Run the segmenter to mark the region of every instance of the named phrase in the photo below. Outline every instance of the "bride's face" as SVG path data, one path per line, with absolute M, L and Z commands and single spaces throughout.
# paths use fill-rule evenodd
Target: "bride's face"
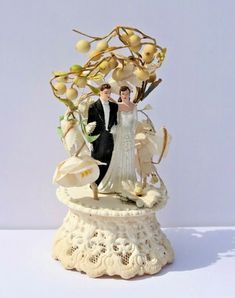
M 129 90 L 124 90 L 126 91 L 121 91 L 121 95 L 120 93 L 121 99 L 123 101 L 129 101 L 130 99 L 130 94 Z

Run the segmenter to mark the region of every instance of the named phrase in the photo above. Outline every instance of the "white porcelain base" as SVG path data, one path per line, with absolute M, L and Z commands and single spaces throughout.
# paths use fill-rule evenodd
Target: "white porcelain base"
M 69 189 L 59 188 L 57 192 L 58 198 L 71 208 L 70 209 L 64 220 L 62 225 L 57 232 L 54 239 L 53 248 L 53 257 L 61 262 L 66 269 L 75 269 L 78 271 L 83 271 L 91 277 L 98 277 L 104 275 L 118 275 L 125 279 L 131 278 L 137 275 L 154 274 L 160 271 L 163 266 L 173 261 L 174 255 L 172 248 L 169 241 L 161 230 L 155 215 L 156 208 L 143 208 L 139 209 L 132 204 L 123 203 L 114 196 L 102 196 L 99 201 L 95 201 L 91 198 L 75 199 L 72 197 Z M 114 207 L 102 207 L 109 205 Z

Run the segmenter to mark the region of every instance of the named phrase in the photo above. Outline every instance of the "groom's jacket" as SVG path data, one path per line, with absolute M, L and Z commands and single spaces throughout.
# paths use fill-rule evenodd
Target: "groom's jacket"
M 93 122 L 94 121 L 96 122 L 96 126 L 94 130 L 91 134 L 92 135 L 97 135 L 106 130 L 105 125 L 105 120 L 103 107 L 100 99 L 98 99 L 98 100 L 90 105 L 88 111 L 88 119 L 87 123 Z M 113 125 L 117 125 L 117 116 L 118 106 L 116 103 L 110 102 L 109 101 L 110 111 L 108 127 L 108 131 L 110 131 Z

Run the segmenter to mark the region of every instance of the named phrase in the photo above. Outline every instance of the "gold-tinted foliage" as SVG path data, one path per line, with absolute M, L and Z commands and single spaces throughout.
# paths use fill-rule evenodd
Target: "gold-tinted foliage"
M 91 36 L 76 30 L 72 30 L 85 38 L 77 41 L 75 48 L 78 52 L 87 55 L 84 65 L 73 64 L 68 71 L 58 72 L 54 72 L 53 77 L 50 81 L 54 96 L 68 107 L 72 112 L 79 111 L 78 106 L 81 101 L 80 98 L 86 94 L 88 98 L 99 95 L 99 85 L 105 82 L 109 82 L 114 90 L 116 88 L 122 84 L 126 84 L 136 90 L 135 91 L 134 103 L 142 100 L 160 83 L 161 79 L 157 80 L 156 70 L 161 66 L 166 54 L 166 48 L 162 48 L 153 37 L 147 35 L 136 28 L 121 26 L 117 26 L 109 33 L 102 37 Z

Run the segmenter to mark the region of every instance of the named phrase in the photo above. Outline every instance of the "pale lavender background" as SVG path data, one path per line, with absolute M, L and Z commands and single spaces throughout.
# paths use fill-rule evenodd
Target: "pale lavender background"
M 55 194 L 56 187 L 51 184 L 52 177 L 56 164 L 65 158 L 66 154 L 56 134 L 59 115 L 63 113 L 65 107 L 53 98 L 48 82 L 52 71 L 66 69 L 71 65 L 85 60 L 74 51 L 74 46 L 79 37 L 72 29 L 77 28 L 90 34 L 99 36 L 108 32 L 117 24 L 134 25 L 148 34 L 156 37 L 160 44 L 168 48 L 167 57 L 158 75 L 164 80 L 159 88 L 150 96 L 148 102 L 156 108 L 151 114 L 157 126 L 165 125 L 171 132 L 173 139 L 168 157 L 161 165 L 160 172 L 166 183 L 171 197 L 166 208 L 159 212 L 159 220 L 163 226 L 235 225 L 235 219 L 234 130 L 234 100 L 235 56 L 234 21 L 235 1 L 66 1 L 0 1 L 1 106 L 1 177 L 0 228 L 54 228 L 61 224 L 67 208 L 57 201 Z

